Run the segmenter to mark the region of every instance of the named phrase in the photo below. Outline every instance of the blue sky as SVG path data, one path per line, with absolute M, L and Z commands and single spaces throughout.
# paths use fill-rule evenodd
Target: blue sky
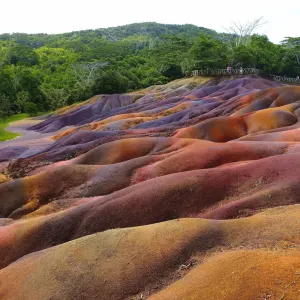
M 217 30 L 224 31 L 223 27 L 229 27 L 231 21 L 239 21 L 244 22 L 262 16 L 268 23 L 261 28 L 258 32 L 269 36 L 270 40 L 274 42 L 279 42 L 286 36 L 300 36 L 300 1 L 292 0 L 281 1 L 277 6 L 277 1 L 263 0 L 242 1 L 238 0 L 216 0 L 212 1 L 190 0 L 146 0 L 106 0 L 81 0 L 53 0 L 49 1 L 39 0 L 4 0 L 1 4 L 0 33 L 8 32 L 45 33 L 59 33 L 85 29 L 92 29 L 129 24 L 131 23 L 152 21 L 169 24 L 193 24 Z

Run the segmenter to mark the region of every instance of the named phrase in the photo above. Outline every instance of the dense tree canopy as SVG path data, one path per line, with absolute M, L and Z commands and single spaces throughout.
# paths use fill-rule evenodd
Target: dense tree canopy
M 189 51 L 188 55 L 193 59 L 195 64 L 193 68 L 199 69 L 214 68 L 224 68 L 227 62 L 226 55 L 226 45 L 220 41 L 213 38 L 207 35 L 201 35 L 195 42 Z
M 28 111 L 35 115 L 36 110 L 47 111 L 85 99 L 99 93 L 119 93 L 131 91 L 156 84 L 162 84 L 190 73 L 193 69 L 212 68 L 225 68 L 229 63 L 234 67 L 255 67 L 261 69 L 267 74 L 279 74 L 289 76 L 297 76 L 300 72 L 300 38 L 288 38 L 279 45 L 273 44 L 266 36 L 252 35 L 245 44 L 232 45 L 227 43 L 228 33 L 219 34 L 212 30 L 191 25 L 165 25 L 154 23 L 142 23 L 105 29 L 89 30 L 56 35 L 36 34 L 31 35 L 18 33 L 0 35 L 0 115 L 6 115 Z

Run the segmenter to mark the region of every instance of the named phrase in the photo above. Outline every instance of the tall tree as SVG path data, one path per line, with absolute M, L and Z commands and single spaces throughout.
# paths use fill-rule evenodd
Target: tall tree
M 253 35 L 251 39 L 249 47 L 250 47 L 254 54 L 256 59 L 256 63 L 255 67 L 262 70 L 267 73 L 274 73 L 276 74 L 281 72 L 283 67 L 283 63 L 282 59 L 283 55 L 281 47 L 270 42 L 267 36 Z
M 201 35 L 196 41 L 189 51 L 189 55 L 194 61 L 195 67 L 196 69 L 217 68 L 225 68 L 227 60 L 226 57 L 226 46 L 220 41 L 216 40 L 211 37 L 207 35 Z
M 232 24 L 229 28 L 224 28 L 229 34 L 228 36 L 227 34 L 228 40 L 227 39 L 228 43 L 231 47 L 238 47 L 242 45 L 247 46 L 250 40 L 251 36 L 257 28 L 258 28 L 262 26 L 267 23 L 262 16 L 251 21 L 249 21 L 244 23 L 233 21 Z
M 300 37 L 286 37 L 284 41 L 282 43 L 289 51 L 294 57 L 296 63 L 300 68 Z
M 96 75 L 99 70 L 99 69 L 103 68 L 109 64 L 108 62 L 103 62 L 95 61 L 97 62 L 85 63 L 81 63 L 73 64 L 72 67 L 74 73 L 78 84 L 82 89 L 84 89 L 91 86 L 94 82 L 96 78 Z
M 7 49 L 6 54 L 6 60 L 8 64 L 16 65 L 33 66 L 37 64 L 38 64 L 38 59 L 37 55 L 32 48 L 26 45 L 23 45 L 15 43 L 11 43 Z

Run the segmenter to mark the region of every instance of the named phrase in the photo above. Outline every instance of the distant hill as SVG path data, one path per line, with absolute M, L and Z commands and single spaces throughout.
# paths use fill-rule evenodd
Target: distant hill
M 36 48 L 52 43 L 63 38 L 75 39 L 79 38 L 83 39 L 87 43 L 91 41 L 95 38 L 106 38 L 111 41 L 119 41 L 134 36 L 140 36 L 157 37 L 163 35 L 170 35 L 178 37 L 182 37 L 192 39 L 196 39 L 200 33 L 208 34 L 214 36 L 219 34 L 215 31 L 210 29 L 189 24 L 180 25 L 162 24 L 154 22 L 146 22 L 144 23 L 135 23 L 127 25 L 114 27 L 75 31 L 67 33 L 57 34 L 47 34 L 43 33 L 33 34 L 20 33 L 4 34 L 0 34 L 0 40 L 5 41 L 11 41 Z

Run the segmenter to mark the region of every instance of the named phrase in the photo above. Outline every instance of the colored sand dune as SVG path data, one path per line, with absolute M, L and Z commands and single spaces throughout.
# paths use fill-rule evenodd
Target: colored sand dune
M 254 76 L 225 79 L 197 77 L 179 80 L 133 93 L 120 95 L 99 95 L 85 102 L 64 108 L 44 120 L 26 121 L 13 125 L 24 134 L 16 140 L 0 143 L 0 298 L 16 300 L 63 299 L 210 299 L 300 299 L 300 207 L 299 203 L 300 177 L 300 87 L 284 85 Z

